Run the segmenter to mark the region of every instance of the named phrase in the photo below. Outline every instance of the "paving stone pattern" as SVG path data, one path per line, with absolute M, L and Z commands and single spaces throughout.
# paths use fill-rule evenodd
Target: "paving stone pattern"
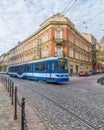
M 17 120 L 14 120 L 14 107 L 15 106 L 11 105 L 11 98 L 9 96 L 9 92 L 8 94 L 7 90 L 1 82 L 0 85 L 0 130 L 21 130 L 21 109 L 19 105 L 17 105 Z M 25 110 L 27 122 L 28 130 L 47 130 L 47 128 L 44 124 L 36 109 L 32 107 L 32 104 L 29 104 L 29 103 L 26 99 Z M 21 98 L 22 100 L 23 95 L 17 91 L 18 98 L 20 103 L 21 103 Z
M 40 83 L 32 81 L 26 80 L 22 80 L 16 79 L 15 84 L 16 82 L 18 87 L 24 93 L 32 104 L 34 108 L 36 107 L 43 117 L 48 126 L 53 130 L 104 130 L 104 99 L 104 87 L 96 83 L 97 77 L 97 75 L 89 77 L 87 77 L 81 78 L 83 77 L 70 77 L 71 81 L 67 84 L 60 84 L 54 85 L 56 84 L 50 84 Z
M 3 84 L 0 83 L 0 130 L 20 130 L 20 119 L 14 120 L 14 108 L 11 104 L 11 100 L 9 96 L 9 94 L 3 85 Z

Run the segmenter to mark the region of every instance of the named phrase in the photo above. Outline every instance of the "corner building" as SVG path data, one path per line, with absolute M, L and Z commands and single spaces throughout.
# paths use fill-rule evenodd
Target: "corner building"
M 54 15 L 41 24 L 39 30 L 38 30 L 33 34 L 26 39 L 18 45 L 15 49 L 19 50 L 19 46 L 22 46 L 22 51 L 16 51 L 14 55 L 13 53 L 13 56 L 16 57 L 15 61 L 11 61 L 9 62 L 13 64 L 21 62 L 25 62 L 42 58 L 52 56 L 56 56 L 67 57 L 68 59 L 69 65 L 68 63 L 70 73 L 77 73 L 80 71 L 84 70 L 88 70 L 92 69 L 91 54 L 91 50 L 92 46 L 90 42 L 85 38 L 75 29 L 74 25 L 68 18 L 63 15 L 59 13 L 55 14 L 57 15 Z M 20 57 L 22 56 L 22 61 L 21 59 L 19 60 Z M 10 59 L 14 59 L 13 57 Z

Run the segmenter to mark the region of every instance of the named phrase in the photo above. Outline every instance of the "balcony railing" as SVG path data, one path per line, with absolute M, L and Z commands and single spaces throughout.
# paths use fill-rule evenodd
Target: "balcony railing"
M 62 38 L 55 38 L 55 41 L 56 45 L 63 46 L 64 44 L 64 39 Z

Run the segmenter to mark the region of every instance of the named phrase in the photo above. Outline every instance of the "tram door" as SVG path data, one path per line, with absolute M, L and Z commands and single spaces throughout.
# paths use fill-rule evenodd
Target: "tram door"
M 47 72 L 47 78 L 53 79 L 51 78 L 53 78 L 53 74 L 55 69 L 54 70 L 55 65 L 54 67 L 54 62 L 49 62 L 48 65 L 48 72 L 47 70 L 48 74 Z
M 47 72 L 47 78 L 51 78 L 51 72 L 52 68 L 51 70 L 52 67 L 51 62 L 49 62 L 47 68 L 48 66 L 48 72 L 47 70 L 48 74 Z

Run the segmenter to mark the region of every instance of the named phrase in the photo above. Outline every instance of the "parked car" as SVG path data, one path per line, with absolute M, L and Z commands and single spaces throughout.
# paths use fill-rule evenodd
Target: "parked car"
M 89 76 L 94 74 L 94 72 L 95 71 L 91 70 L 87 72 L 89 73 L 88 74 Z
M 81 71 L 77 74 L 80 76 L 89 76 L 88 72 L 86 71 Z

